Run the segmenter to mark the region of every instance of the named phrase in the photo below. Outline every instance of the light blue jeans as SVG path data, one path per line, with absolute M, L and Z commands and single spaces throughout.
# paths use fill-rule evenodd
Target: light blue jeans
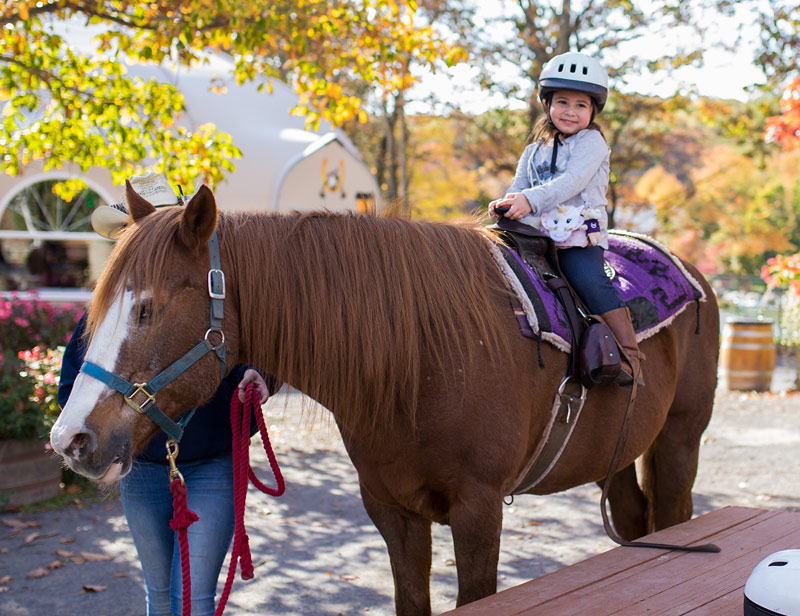
M 169 522 L 173 515 L 172 493 L 169 488 L 168 465 L 136 460 L 129 474 L 120 483 L 122 500 L 127 520 L 142 567 L 147 597 L 147 616 L 180 616 L 182 612 L 182 589 L 180 556 L 177 534 L 170 529 Z M 215 609 L 215 596 L 218 577 L 234 533 L 233 480 L 231 456 L 222 456 L 189 463 L 177 463 L 186 483 L 188 508 L 200 517 L 188 529 L 191 576 L 192 616 L 213 616 Z

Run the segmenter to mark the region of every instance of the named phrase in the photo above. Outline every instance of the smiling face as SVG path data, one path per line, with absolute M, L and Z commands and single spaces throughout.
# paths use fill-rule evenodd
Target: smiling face
M 558 90 L 553 94 L 550 104 L 550 117 L 553 123 L 560 132 L 565 135 L 572 135 L 588 127 L 592 120 L 593 112 L 593 103 L 591 98 L 587 93 L 571 90 Z

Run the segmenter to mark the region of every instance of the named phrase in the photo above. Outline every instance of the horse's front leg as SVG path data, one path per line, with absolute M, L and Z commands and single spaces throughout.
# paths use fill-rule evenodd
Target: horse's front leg
M 361 493 L 366 511 L 383 537 L 388 549 L 395 586 L 395 603 L 397 616 L 431 616 L 430 598 L 430 577 L 432 553 L 431 521 L 411 512 L 404 511 L 397 507 L 386 505 L 373 498 L 362 484 Z
M 502 525 L 502 495 L 487 487 L 482 491 L 479 486 L 470 486 L 468 495 L 462 491 L 459 495 L 459 500 L 452 505 L 450 511 L 450 523 L 454 546 L 458 576 L 458 590 L 457 607 L 495 593 L 497 586 L 497 573 Z

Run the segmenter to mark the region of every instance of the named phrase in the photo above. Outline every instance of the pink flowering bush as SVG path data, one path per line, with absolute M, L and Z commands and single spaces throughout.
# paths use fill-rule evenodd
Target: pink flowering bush
M 0 298 L 0 439 L 47 439 L 50 428 L 58 415 L 57 389 L 64 346 L 69 339 L 81 314 L 80 310 L 74 306 L 55 306 L 40 300 L 24 300 L 12 295 L 11 299 Z
M 10 299 L 0 298 L 0 349 L 16 351 L 31 349 L 36 346 L 53 348 L 67 343 L 82 313 L 82 309 L 72 304 L 56 305 L 37 299 L 23 299 L 13 293 Z
M 780 344 L 795 354 L 800 350 L 800 252 L 790 255 L 778 255 L 768 260 L 766 265 L 762 268 L 761 275 L 770 288 L 781 288 L 789 290 L 782 301 L 782 308 L 779 321 L 780 337 Z
M 766 265 L 762 267 L 761 274 L 761 278 L 771 287 L 780 287 L 787 288 L 795 294 L 800 295 L 800 253 L 796 253 L 788 256 L 782 255 L 778 255 L 769 259 Z
M 0 440 L 7 439 L 27 440 L 47 439 L 50 429 L 57 418 L 60 410 L 57 400 L 58 379 L 64 350 L 64 346 L 42 352 L 38 346 L 31 350 L 18 352 L 15 357 L 5 353 L 0 353 Z

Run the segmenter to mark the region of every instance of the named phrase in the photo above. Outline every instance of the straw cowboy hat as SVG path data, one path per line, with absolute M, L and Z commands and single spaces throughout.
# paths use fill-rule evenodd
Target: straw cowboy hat
M 129 181 L 137 193 L 156 207 L 182 205 L 182 199 L 176 196 L 165 175 L 152 172 L 148 172 L 141 176 L 132 176 Z M 116 239 L 129 220 L 129 215 L 126 205 L 125 195 L 123 191 L 121 203 L 97 207 L 91 215 L 90 220 L 93 230 L 107 239 Z

